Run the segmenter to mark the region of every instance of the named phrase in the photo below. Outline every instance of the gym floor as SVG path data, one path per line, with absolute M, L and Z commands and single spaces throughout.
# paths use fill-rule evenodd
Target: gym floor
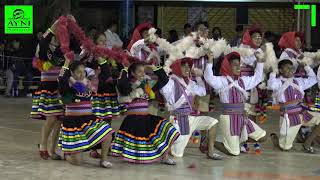
M 268 180 L 272 179 L 297 180 L 320 180 L 320 154 L 312 155 L 303 153 L 301 144 L 295 144 L 293 150 L 289 152 L 281 152 L 273 148 L 269 137 L 267 142 L 262 144 L 262 155 L 255 155 L 251 144 L 252 152 L 235 157 L 227 157 L 222 161 L 207 160 L 205 155 L 200 153 L 197 144 L 190 144 L 186 150 L 185 157 L 176 159 L 177 165 L 172 167 L 160 164 L 140 165 L 131 164 L 123 162 L 116 158 L 111 157 L 110 160 L 113 164 L 113 169 L 103 169 L 98 167 L 99 161 L 91 158 L 88 153 L 83 153 L 84 162 L 83 166 L 73 166 L 64 161 L 42 160 L 38 154 L 37 147 L 40 137 L 40 130 L 43 122 L 29 120 L 29 114 L 31 107 L 31 98 L 4 98 L 0 97 L 0 167 L 0 179 L 16 180 L 19 179 L 27 180 L 36 179 L 38 180 L 43 179 L 51 180 L 60 179 L 75 179 L 79 180 L 96 179 L 103 179 L 122 180 L 126 179 L 147 180 L 172 179 L 177 180 L 192 180 L 199 179 L 203 180 L 224 179 Z M 268 121 L 260 126 L 270 134 L 272 132 L 278 132 L 279 113 L 271 111 L 268 114 Z M 118 129 L 121 123 L 121 118 L 113 121 L 113 128 Z M 212 116 L 217 117 L 219 113 L 213 113 Z

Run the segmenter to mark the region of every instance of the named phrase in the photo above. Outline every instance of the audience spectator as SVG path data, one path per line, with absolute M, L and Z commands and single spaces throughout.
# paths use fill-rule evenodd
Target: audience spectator
M 163 37 L 162 34 L 162 30 L 159 28 L 155 28 L 157 29 L 156 34 L 158 37 L 162 38 Z
M 8 60 L 9 62 L 14 64 L 15 69 L 14 80 L 12 81 L 18 82 L 19 80 L 19 76 L 20 76 L 24 77 L 24 81 L 23 86 L 24 86 L 24 90 L 21 95 L 24 96 L 26 95 L 31 96 L 29 88 L 31 84 L 32 80 L 32 59 L 25 56 L 25 55 L 20 39 L 16 38 L 11 43 L 7 51 L 6 55 L 9 56 Z M 12 82 L 7 83 L 12 85 Z
M 218 27 L 214 27 L 212 30 L 212 37 L 214 40 L 218 40 L 218 39 L 222 38 L 222 33 L 220 28 Z
M 237 25 L 235 31 L 236 29 L 236 36 L 231 40 L 229 44 L 230 44 L 231 47 L 235 47 L 240 45 L 242 40 L 243 32 L 243 25 Z
M 92 40 L 93 40 L 97 33 L 97 28 L 94 26 L 90 26 L 87 30 L 87 36 Z
M 185 38 L 183 37 L 189 36 L 192 32 L 192 26 L 188 23 L 184 25 L 184 33 L 180 39 Z
M 8 65 L 8 69 L 6 71 L 6 84 L 5 97 L 9 97 L 14 96 L 15 93 L 11 93 L 16 90 L 13 89 L 13 83 L 16 78 L 15 77 L 16 67 L 15 69 L 15 64 L 11 62 L 9 62 Z
M 108 29 L 105 32 L 105 33 L 107 40 L 106 47 L 111 48 L 115 48 L 122 49 L 123 45 L 123 43 L 118 34 L 117 35 L 118 26 L 117 22 L 114 21 L 112 22 L 108 25 Z
M 5 66 L 6 68 L 5 64 L 5 60 L 4 62 L 5 59 L 4 57 L 5 45 L 5 41 L 4 40 L 0 40 L 0 61 L 1 65 L 0 68 L 1 66 L 0 70 L 2 70 L 2 71 L 6 69 Z
M 172 43 L 178 41 L 179 39 L 178 34 L 176 30 L 171 30 L 170 29 L 169 34 L 168 42 Z

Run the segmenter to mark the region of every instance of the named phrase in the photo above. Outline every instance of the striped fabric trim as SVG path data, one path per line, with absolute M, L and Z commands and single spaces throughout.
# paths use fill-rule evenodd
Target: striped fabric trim
M 283 117 L 286 112 L 290 121 L 290 127 L 294 126 L 299 125 L 301 124 L 300 113 L 303 117 L 304 121 L 310 121 L 313 117 L 309 112 L 304 109 L 303 108 L 302 104 L 301 104 L 300 100 L 295 100 L 297 101 L 287 102 L 285 104 L 281 104 L 281 114 Z
M 115 140 L 112 144 L 112 152 L 114 156 L 123 157 L 121 158 L 125 160 L 134 163 L 140 163 L 144 164 L 159 161 L 169 152 L 169 148 L 173 143 L 179 136 L 179 132 L 166 120 L 161 120 L 157 126 L 154 132 L 148 137 L 135 137 L 135 136 L 122 131 L 118 131 Z
M 130 115 L 145 115 L 149 113 L 149 107 L 148 109 L 149 105 L 149 104 L 148 100 L 144 99 L 138 99 L 133 101 L 127 105 L 127 114 Z
M 281 113 L 282 117 L 286 112 L 288 115 L 289 120 L 290 124 L 290 127 L 298 125 L 302 124 L 301 123 L 300 113 L 303 117 L 303 120 L 308 122 L 309 121 L 314 117 L 307 111 L 302 108 L 303 96 L 300 91 L 296 89 L 291 86 L 289 86 L 285 91 L 284 93 L 286 101 L 285 103 L 281 104 Z M 296 84 L 298 83 L 294 80 L 293 82 Z
M 67 104 L 65 106 L 65 115 L 68 116 L 76 116 L 91 115 L 92 113 L 92 108 L 91 101 L 83 101 L 79 103 L 75 103 Z
M 33 96 L 32 103 L 32 109 L 30 114 L 30 118 L 33 119 L 44 120 L 47 118 L 45 117 L 54 116 L 62 116 L 64 113 L 63 105 L 61 101 L 60 100 L 60 96 L 58 95 L 58 91 L 51 92 L 46 90 L 42 90 L 40 91 L 36 91 Z
M 230 127 L 230 132 L 232 136 L 241 136 L 241 134 L 242 130 L 245 126 L 248 134 L 249 134 L 255 131 L 255 130 L 251 122 L 244 114 L 244 101 L 242 93 L 241 93 L 237 88 L 233 87 L 229 90 L 229 102 L 231 103 L 227 103 L 223 104 L 224 108 L 225 108 L 224 113 L 230 116 L 230 122 L 231 120 Z M 244 83 L 241 77 L 238 81 L 239 86 L 244 89 Z
M 224 103 L 222 104 L 223 108 L 223 114 L 228 115 L 232 115 L 239 114 L 243 115 L 245 110 L 245 106 L 244 103 L 232 104 Z
M 297 55 L 293 52 L 289 50 L 285 50 L 285 51 L 289 57 L 293 59 L 297 58 Z
M 62 149 L 62 151 L 66 154 L 71 154 L 80 152 L 90 148 L 102 142 L 111 135 L 112 135 L 113 131 L 110 125 L 102 120 L 98 119 L 94 121 L 92 119 L 88 124 L 84 124 L 80 129 L 76 128 L 73 129 L 67 128 L 62 127 L 60 134 L 59 141 L 59 145 Z
M 61 68 L 59 67 L 55 67 L 45 72 L 41 72 L 41 82 L 46 82 L 57 81 L 60 71 Z
M 187 103 L 183 105 L 178 109 L 176 109 L 173 113 L 175 119 L 178 123 L 181 135 L 186 135 L 190 134 L 189 117 L 188 119 L 189 114 L 190 116 L 191 110 L 188 103 Z

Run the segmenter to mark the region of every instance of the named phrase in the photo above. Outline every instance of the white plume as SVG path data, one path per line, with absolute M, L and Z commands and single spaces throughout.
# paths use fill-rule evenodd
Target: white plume
M 271 68 L 273 72 L 276 72 L 276 74 L 278 70 L 277 66 L 278 64 L 278 60 L 276 56 L 273 48 L 273 44 L 271 43 L 266 43 L 266 49 L 265 56 L 266 54 L 265 58 L 266 58 L 265 66 L 264 66 L 267 71 Z

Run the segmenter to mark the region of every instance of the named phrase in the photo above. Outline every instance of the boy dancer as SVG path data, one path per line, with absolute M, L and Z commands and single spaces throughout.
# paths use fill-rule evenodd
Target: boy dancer
M 305 66 L 304 69 L 307 74 L 307 78 L 294 78 L 295 74 L 295 69 L 294 64 L 291 60 L 285 59 L 279 62 L 278 67 L 280 75 L 278 79 L 275 73 L 271 73 L 268 82 L 268 89 L 273 90 L 275 95 L 275 99 L 277 100 L 281 107 L 280 128 L 280 137 L 273 133 L 271 135 L 272 141 L 274 145 L 282 150 L 290 150 L 294 141 L 299 130 L 302 125 L 307 126 L 315 126 L 310 136 L 306 140 L 303 145 L 303 147 L 306 153 L 315 153 L 312 144 L 313 140 L 320 134 L 320 118 L 318 114 L 313 112 L 308 111 L 302 108 L 303 99 L 304 95 L 304 91 L 310 88 L 317 83 L 317 79 L 316 75 L 313 71 L 309 66 Z
M 204 77 L 207 83 L 218 92 L 221 101 L 223 106 L 223 114 L 221 115 L 219 124 L 222 131 L 223 143 L 216 142 L 216 148 L 227 154 L 236 156 L 240 154 L 240 143 L 245 141 L 249 138 L 255 141 L 263 141 L 267 131 L 263 130 L 251 120 L 247 116 L 245 109 L 245 104 L 248 98 L 248 91 L 256 87 L 263 79 L 263 65 L 264 59 L 257 55 L 257 63 L 254 76 L 240 76 L 240 54 L 236 52 L 226 55 L 222 63 L 220 71 L 221 76 L 213 76 L 212 67 L 213 60 L 212 55 L 209 59 L 209 63 L 206 68 L 204 75 Z

